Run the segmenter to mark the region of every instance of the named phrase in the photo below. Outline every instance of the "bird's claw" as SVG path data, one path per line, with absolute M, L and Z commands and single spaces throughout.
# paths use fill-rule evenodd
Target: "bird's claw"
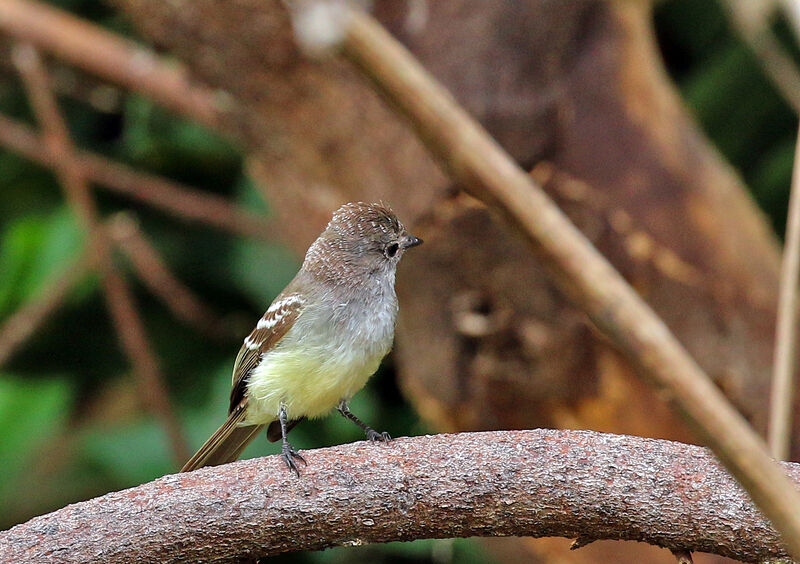
M 303 456 L 298 453 L 289 443 L 284 443 L 282 449 L 281 457 L 291 471 L 295 473 L 298 478 L 301 475 L 295 459 L 303 463 L 304 466 L 307 466 L 307 463 Z
M 388 442 L 392 440 L 392 439 L 388 432 L 378 432 L 370 428 L 371 429 L 367 429 L 366 434 L 367 440 L 374 442 Z

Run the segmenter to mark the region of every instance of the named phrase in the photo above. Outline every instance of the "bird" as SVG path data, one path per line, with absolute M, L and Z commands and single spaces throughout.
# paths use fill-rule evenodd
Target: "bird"
M 268 441 L 282 440 L 281 457 L 290 471 L 300 477 L 299 463 L 307 464 L 306 459 L 294 449 L 286 437 L 289 431 L 302 420 L 322 417 L 334 409 L 361 428 L 369 441 L 390 441 L 389 433 L 375 431 L 349 410 L 350 398 L 363 387 L 392 347 L 398 306 L 395 288 L 397 264 L 408 249 L 421 244 L 422 240 L 410 234 L 391 209 L 383 203 L 352 202 L 342 205 L 333 214 L 325 229 L 308 249 L 300 270 L 273 302 L 244 341 L 234 363 L 228 418 L 182 468 L 182 472 L 233 462 L 266 425 Z

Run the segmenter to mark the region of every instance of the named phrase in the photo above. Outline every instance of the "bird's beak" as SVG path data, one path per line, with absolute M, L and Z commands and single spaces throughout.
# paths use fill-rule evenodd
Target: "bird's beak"
M 403 248 L 406 249 L 422 244 L 424 241 L 412 235 L 407 234 L 400 243 Z

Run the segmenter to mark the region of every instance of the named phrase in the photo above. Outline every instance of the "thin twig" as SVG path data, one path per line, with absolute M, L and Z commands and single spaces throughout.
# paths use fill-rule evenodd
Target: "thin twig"
M 800 74 L 792 59 L 769 28 L 769 21 L 771 13 L 771 3 L 765 3 L 758 0 L 724 0 L 723 4 L 726 8 L 731 22 L 756 56 L 764 71 L 785 100 L 791 105 L 797 115 L 800 115 Z
M 129 259 L 135 271 L 144 284 L 165 303 L 175 316 L 208 335 L 218 338 L 225 336 L 224 324 L 217 314 L 209 308 L 184 284 L 173 274 L 154 246 L 150 243 L 140 229 L 135 219 L 127 214 L 121 213 L 114 216 L 111 221 L 110 230 L 112 236 Z
M 201 222 L 234 234 L 265 239 L 274 238 L 275 234 L 268 222 L 261 216 L 235 206 L 224 198 L 204 193 L 183 184 L 154 175 L 138 171 L 128 166 L 86 151 L 76 151 L 73 166 L 78 166 L 86 178 L 105 188 L 168 212 L 183 220 Z M 0 114 L 0 145 L 5 147 L 47 167 L 55 167 L 59 165 L 58 155 L 51 152 L 45 142 L 29 127 L 23 123 Z
M 174 462 L 180 467 L 191 454 L 180 424 L 168 396 L 168 390 L 159 366 L 158 360 L 148 340 L 145 328 L 137 310 L 132 294 L 124 278 L 115 269 L 111 269 L 103 275 L 106 299 L 117 335 L 132 365 L 139 382 L 139 391 L 147 408 L 159 418 L 167 433 Z
M 94 73 L 113 83 L 149 97 L 161 105 L 208 126 L 218 126 L 221 118 L 217 98 L 212 91 L 191 83 L 183 72 L 174 66 L 165 64 L 159 57 L 149 50 L 60 10 L 34 0 L 3 0 L 0 4 L 0 30 L 19 40 L 28 42 L 52 53 L 74 65 Z
M 787 459 L 791 448 L 792 408 L 794 398 L 797 336 L 798 284 L 800 276 L 800 127 L 795 150 L 795 158 L 783 255 L 776 328 L 776 336 L 768 434 L 768 442 L 773 456 L 777 459 Z
M 278 455 L 163 477 L 153 482 L 72 505 L 0 533 L 0 561 L 17 563 L 228 562 L 294 551 L 413 539 L 479 536 L 560 536 L 568 538 L 634 540 L 676 550 L 708 552 L 754 563 L 787 556 L 779 536 L 728 473 L 706 449 L 674 442 L 581 431 L 534 430 L 469 433 L 402 438 L 387 444 L 361 442 L 304 452 L 309 463 L 299 479 L 289 472 Z M 800 465 L 784 463 L 783 468 L 799 486 Z
M 178 420 L 174 412 L 155 356 L 147 340 L 143 324 L 136 310 L 133 297 L 125 280 L 114 267 L 111 246 L 107 236 L 99 221 L 99 215 L 89 188 L 74 157 L 74 150 L 67 128 L 50 87 L 47 72 L 35 48 L 27 44 L 21 44 L 14 47 L 13 58 L 22 78 L 33 109 L 42 128 L 49 153 L 57 156 L 56 172 L 68 201 L 86 232 L 92 263 L 99 273 L 108 307 L 123 348 L 130 358 L 137 376 L 144 402 L 161 421 L 167 431 L 175 460 L 180 463 L 188 457 L 189 451 Z
M 0 328 L 0 366 L 4 365 L 21 345 L 37 331 L 64 302 L 72 289 L 88 273 L 88 262 L 85 254 L 81 254 L 77 259 L 61 273 L 42 287 L 37 296 L 29 301 L 13 313 Z
M 429 149 L 438 156 L 454 178 L 469 192 L 509 218 L 526 236 L 558 285 L 639 368 L 681 408 L 700 435 L 746 488 L 757 504 L 784 535 L 784 539 L 794 556 L 800 557 L 800 494 L 770 457 L 764 442 L 729 402 L 648 305 L 582 234 L 534 181 L 406 50 L 369 15 L 354 11 L 349 15 L 342 51 L 412 123 Z
M 80 152 L 78 157 L 88 176 L 100 185 L 115 192 L 170 212 L 180 219 L 201 222 L 236 235 L 265 239 L 276 239 L 276 233 L 265 217 L 236 206 L 224 198 L 203 192 L 196 189 L 165 178 L 135 170 L 127 166 L 87 152 Z

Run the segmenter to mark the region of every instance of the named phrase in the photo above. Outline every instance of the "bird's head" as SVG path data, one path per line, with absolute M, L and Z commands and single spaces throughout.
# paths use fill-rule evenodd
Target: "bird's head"
M 308 251 L 304 268 L 343 278 L 375 275 L 385 271 L 393 273 L 397 264 L 407 249 L 421 244 L 422 240 L 409 233 L 390 208 L 382 204 L 374 203 L 355 202 L 346 204 L 335 211 L 326 229 Z

